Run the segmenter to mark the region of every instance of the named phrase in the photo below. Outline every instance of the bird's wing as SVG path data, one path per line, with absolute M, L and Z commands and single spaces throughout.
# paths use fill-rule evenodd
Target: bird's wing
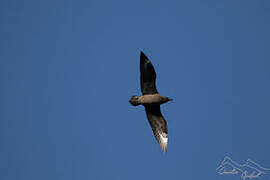
M 156 80 L 156 75 L 155 70 L 152 64 L 147 57 L 143 52 L 141 52 L 140 57 L 140 69 L 141 77 L 140 75 L 141 90 L 143 95 L 150 94 L 154 94 L 158 93 L 155 82 Z
M 165 153 L 167 149 L 168 138 L 168 134 L 167 123 L 163 116 L 162 115 L 160 109 L 160 105 L 145 105 L 146 114 L 149 122 L 153 131 L 155 137 L 158 142 L 159 143 L 162 150 Z

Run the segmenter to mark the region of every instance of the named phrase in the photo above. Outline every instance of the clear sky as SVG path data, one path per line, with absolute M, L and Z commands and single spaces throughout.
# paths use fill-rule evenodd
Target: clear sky
M 44 1 L 38 0 L 1 0 L 0 7 L 0 180 L 7 180 L 126 180 L 151 179 L 194 180 L 198 179 L 217 180 L 240 180 L 239 176 L 217 174 L 216 168 L 226 155 L 238 162 L 243 164 L 248 157 L 263 166 L 270 168 L 270 103 L 270 0 L 193 0 L 163 1 L 75 0 Z M 157 73 L 157 88 L 162 95 L 171 97 L 175 100 L 162 106 L 162 112 L 168 123 L 169 141 L 167 154 L 163 154 L 153 135 L 145 114 L 143 107 L 132 107 L 128 102 L 131 95 L 140 95 L 139 76 L 139 50 L 143 50 L 153 63 Z M 261 177 L 262 180 L 270 178 L 270 173 Z

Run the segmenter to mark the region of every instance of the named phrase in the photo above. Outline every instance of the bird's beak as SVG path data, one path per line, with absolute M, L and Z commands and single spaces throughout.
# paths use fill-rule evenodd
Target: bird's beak
M 173 99 L 169 98 L 169 101 L 173 101 Z

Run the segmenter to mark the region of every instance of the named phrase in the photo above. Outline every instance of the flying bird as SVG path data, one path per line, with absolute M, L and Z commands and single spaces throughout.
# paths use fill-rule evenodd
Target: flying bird
M 160 105 L 172 100 L 170 98 L 163 96 L 159 94 L 156 88 L 156 73 L 154 68 L 152 64 L 145 54 L 141 51 L 140 56 L 140 80 L 142 96 L 132 96 L 129 102 L 134 106 L 143 105 L 145 108 L 146 114 L 154 135 L 164 153 L 167 151 L 168 137 L 168 132 L 167 123 L 162 114 L 160 110 Z

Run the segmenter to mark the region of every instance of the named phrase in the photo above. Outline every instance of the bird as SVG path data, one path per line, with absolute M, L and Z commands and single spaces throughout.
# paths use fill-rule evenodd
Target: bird
M 132 96 L 129 101 L 131 105 L 135 106 L 142 105 L 144 106 L 147 118 L 149 123 L 151 127 L 155 138 L 159 144 L 163 152 L 166 153 L 167 149 L 168 139 L 168 132 L 167 123 L 162 114 L 160 109 L 160 105 L 166 103 L 170 101 L 172 101 L 172 99 L 168 97 L 160 95 L 157 90 L 156 85 L 156 73 L 153 65 L 147 56 L 141 50 L 140 55 L 140 81 L 142 96 Z

